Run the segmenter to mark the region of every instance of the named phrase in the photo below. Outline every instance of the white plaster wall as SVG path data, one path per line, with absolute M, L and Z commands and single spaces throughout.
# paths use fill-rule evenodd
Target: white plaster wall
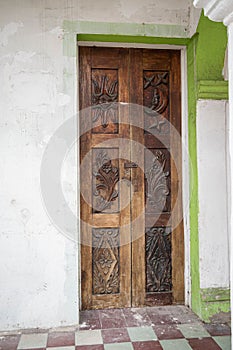
M 42 200 L 40 189 L 40 166 L 43 153 L 51 136 L 62 122 L 73 115 L 76 107 L 76 77 L 70 73 L 75 72 L 76 58 L 63 56 L 63 38 L 62 23 L 65 18 L 71 18 L 74 13 L 67 1 L 1 1 L 0 20 L 0 174 L 1 181 L 0 200 L 0 274 L 1 278 L 0 289 L 0 330 L 17 328 L 36 327 L 45 327 L 76 324 L 78 320 L 78 282 L 77 247 L 76 243 L 63 236 L 53 225 L 46 213 Z M 68 165 L 71 171 L 65 180 L 71 200 L 76 207 L 76 186 L 77 176 L 74 158 Z
M 79 20 L 112 22 L 125 22 L 146 23 L 165 24 L 180 25 L 185 27 L 188 33 L 189 29 L 196 14 L 200 15 L 200 10 L 195 9 L 191 0 L 181 0 L 143 0 L 145 1 L 137 0 L 127 0 L 129 1 L 121 0 L 110 1 L 106 0 L 97 1 L 89 0 L 78 0 Z
M 63 21 L 102 21 L 115 22 L 171 24 L 184 27 L 187 32 L 195 30 L 199 11 L 193 8 L 190 1 L 183 0 L 129 1 L 118 0 L 114 1 L 66 0 L 0 0 L 0 177 L 1 181 L 0 202 L 0 314 L 0 330 L 31 327 L 45 327 L 74 324 L 78 322 L 78 267 L 77 244 L 60 233 L 47 216 L 40 192 L 40 169 L 43 153 L 50 138 L 62 123 L 75 114 L 77 106 L 76 99 L 76 56 L 68 56 L 69 48 L 64 49 L 64 40 Z M 73 212 L 77 212 L 77 165 L 74 147 L 68 156 L 62 173 L 63 189 Z M 75 33 L 71 33 L 70 42 L 73 54 L 76 37 Z
M 200 100 L 197 104 L 197 143 L 198 165 L 199 203 L 199 240 L 200 262 L 200 284 L 201 288 L 208 288 L 229 287 L 229 249 L 227 207 L 228 202 L 227 173 L 227 153 L 226 149 L 227 139 L 226 113 L 227 101 Z

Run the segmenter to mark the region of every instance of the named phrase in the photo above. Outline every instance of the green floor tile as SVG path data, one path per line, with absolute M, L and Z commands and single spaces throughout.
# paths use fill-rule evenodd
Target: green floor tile
M 187 338 L 199 338 L 210 337 L 210 335 L 201 324 L 179 324 L 178 327 L 186 339 Z
M 75 334 L 75 345 L 80 345 L 78 346 L 85 345 L 90 345 L 103 344 L 103 342 L 101 332 L 100 330 L 85 330 L 81 331 L 77 331 Z
M 141 341 L 157 340 L 157 337 L 155 333 L 152 328 L 153 327 L 128 327 L 127 329 L 131 340 L 132 342 Z
M 230 350 L 231 348 L 231 337 L 229 336 L 217 336 L 213 337 L 213 338 L 217 344 L 221 347 L 222 350 Z
M 164 350 L 192 350 L 192 349 L 188 343 L 189 342 L 185 339 L 174 339 L 170 340 L 161 340 L 160 343 L 163 349 Z
M 104 349 L 107 350 L 133 350 L 133 347 L 131 343 L 125 342 L 127 343 L 122 343 L 106 344 L 104 345 Z

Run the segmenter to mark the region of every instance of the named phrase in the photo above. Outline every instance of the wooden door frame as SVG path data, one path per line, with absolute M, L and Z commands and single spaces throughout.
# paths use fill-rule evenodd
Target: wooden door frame
M 78 47 L 83 46 L 116 47 L 129 48 L 144 48 L 158 50 L 158 49 L 173 50 L 179 50 L 181 54 L 181 121 L 182 143 L 182 189 L 183 211 L 184 241 L 184 282 L 185 305 L 191 305 L 191 285 L 190 262 L 190 220 L 189 211 L 190 189 L 190 170 L 188 152 L 188 109 L 187 86 L 187 53 L 186 46 L 176 45 L 162 45 L 137 43 L 139 44 L 131 43 L 107 42 L 78 41 L 77 43 Z M 79 279 L 78 277 L 79 285 L 79 310 L 81 306 L 81 244 L 79 244 L 79 250 L 78 254 L 79 258 Z M 79 60 L 79 51 L 77 48 L 77 65 Z M 78 170 L 78 181 L 80 184 L 80 174 Z M 79 97 L 77 97 L 77 106 L 79 106 Z M 79 205 L 79 211 L 78 216 L 80 219 L 80 202 Z M 80 192 L 78 192 L 78 198 L 80 198 Z M 79 148 L 78 146 L 77 151 L 79 156 Z M 79 231 L 80 233 L 80 226 Z

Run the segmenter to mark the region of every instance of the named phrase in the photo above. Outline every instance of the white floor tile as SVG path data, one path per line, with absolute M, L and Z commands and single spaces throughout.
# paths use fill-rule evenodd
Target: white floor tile
M 47 339 L 48 335 L 47 333 L 41 333 L 39 334 L 24 334 L 21 336 L 19 344 L 17 349 L 29 349 L 33 348 L 33 349 L 46 347 L 47 343 Z

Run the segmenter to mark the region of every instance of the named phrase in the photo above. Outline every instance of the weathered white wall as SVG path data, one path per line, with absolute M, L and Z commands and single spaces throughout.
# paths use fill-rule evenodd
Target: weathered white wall
M 0 295 L 0 330 L 30 327 L 44 327 L 74 324 L 78 322 L 78 271 L 77 244 L 60 233 L 47 216 L 40 192 L 40 169 L 43 152 L 49 140 L 59 125 L 75 114 L 77 106 L 76 99 L 76 57 L 68 55 L 64 47 L 64 38 L 63 21 L 99 21 L 114 22 L 171 24 L 184 27 L 187 35 L 195 30 L 199 11 L 194 11 L 190 0 L 131 1 L 49 0 L 0 0 L 0 74 L 1 78 L 0 91 L 0 172 L 1 181 L 0 204 L 0 226 L 1 230 L 0 259 L 1 290 Z M 77 169 L 75 149 L 70 152 L 63 175 L 63 188 L 74 212 L 77 212 Z M 75 32 L 71 39 L 71 47 L 75 41 Z
M 227 128 L 226 117 L 227 101 L 200 100 L 197 104 L 197 143 L 198 165 L 199 203 L 199 239 L 200 261 L 200 284 L 201 288 L 229 288 L 229 244 L 228 229 L 227 206 L 228 202 L 227 171 Z
M 108 0 L 95 1 L 91 0 L 78 0 L 79 19 L 87 21 L 118 22 L 150 23 L 161 24 L 171 24 L 175 26 L 183 26 L 187 32 L 191 31 L 194 35 L 193 28 L 194 21 L 197 24 L 200 11 L 194 8 L 192 1 L 182 0 L 153 0 L 155 1 L 147 0 L 142 1 L 140 0 L 129 1 L 119 0 L 109 2 Z
M 76 15 L 67 1 L 1 1 L 0 20 L 0 74 L 1 78 L 0 91 L 0 173 L 1 181 L 0 204 L 0 224 L 1 232 L 0 257 L 1 275 L 0 308 L 0 330 L 6 329 L 32 327 L 44 327 L 74 324 L 78 322 L 78 291 L 77 248 L 76 243 L 63 236 L 52 224 L 43 205 L 40 189 L 40 167 L 42 156 L 49 139 L 59 125 L 66 119 L 74 114 L 76 89 L 75 84 L 75 75 L 64 80 L 64 76 L 75 66 L 77 59 L 63 56 L 63 37 L 62 28 L 63 19 Z M 76 200 L 76 176 L 75 167 L 70 167 L 73 171 L 71 178 L 65 178 L 74 203 Z

